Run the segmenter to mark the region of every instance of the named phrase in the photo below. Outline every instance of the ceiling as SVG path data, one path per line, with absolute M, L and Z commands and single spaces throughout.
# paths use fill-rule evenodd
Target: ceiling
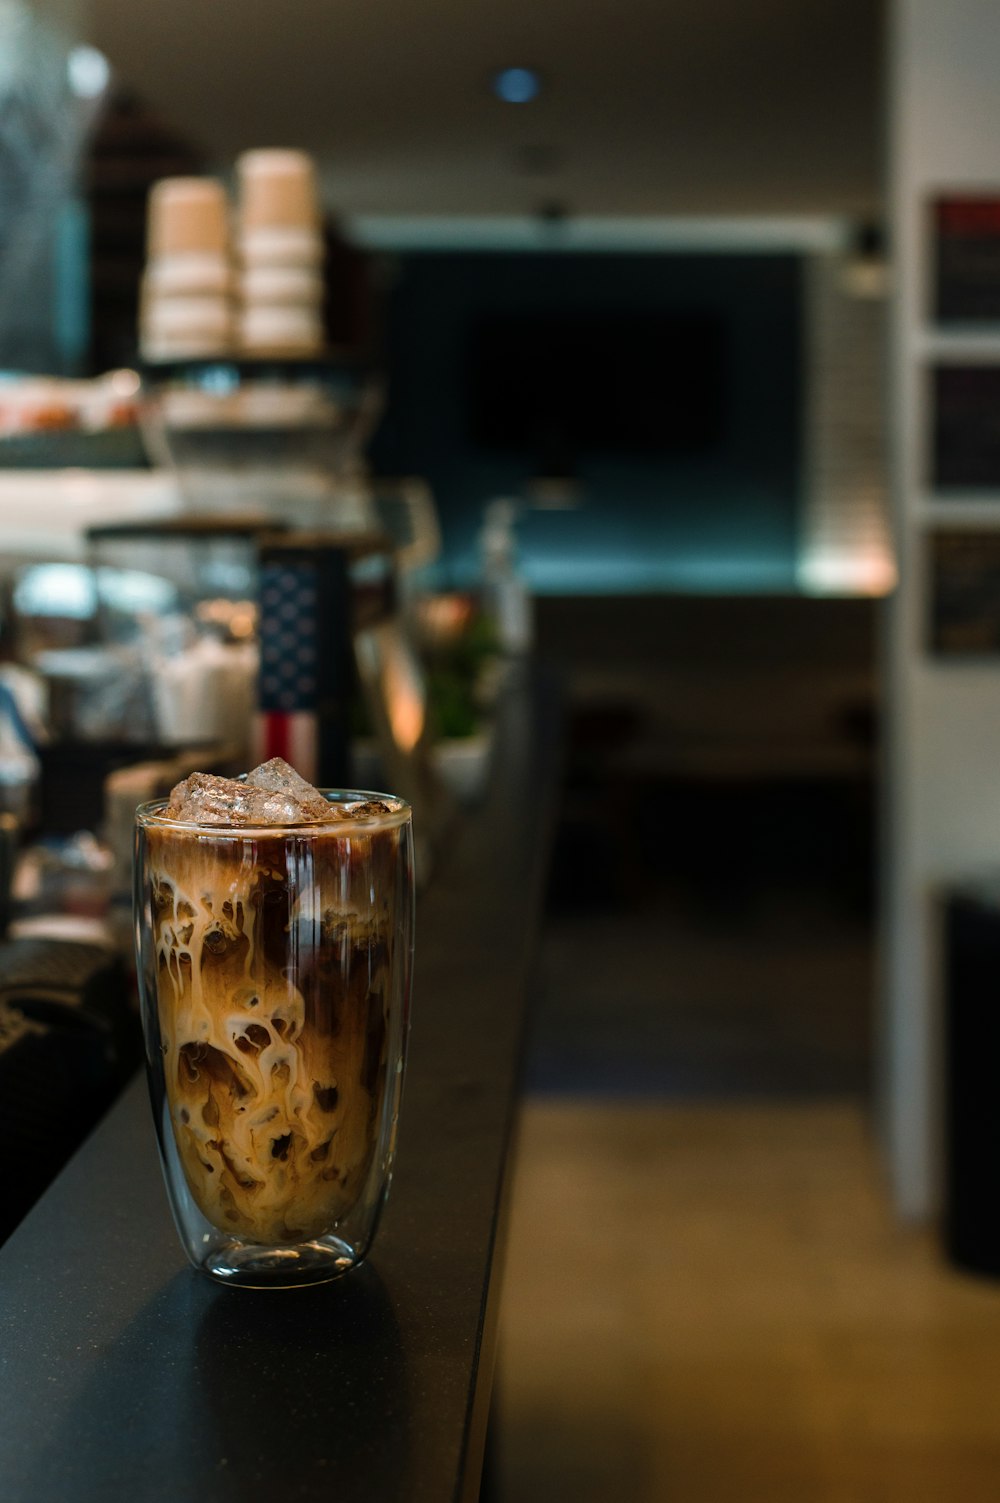
M 328 207 L 363 215 L 522 215 L 554 204 L 581 215 L 872 215 L 880 206 L 881 6 L 878 0 L 502 0 L 169 0 L 89 0 L 89 39 L 108 55 L 117 73 L 224 168 L 242 148 L 261 145 L 304 145 L 319 158 Z M 535 103 L 503 105 L 488 90 L 494 69 L 523 63 L 541 71 L 546 85 Z

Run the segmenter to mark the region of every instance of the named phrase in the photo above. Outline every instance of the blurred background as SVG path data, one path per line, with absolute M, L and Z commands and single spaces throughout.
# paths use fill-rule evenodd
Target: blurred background
M 478 621 L 494 659 L 553 663 L 563 690 L 566 741 L 512 1210 L 490 1482 L 500 1500 L 993 1500 L 1000 1466 L 999 1119 L 991 1113 L 999 1044 L 991 1001 L 1000 860 L 1000 160 L 999 11 L 980 0 L 673 0 L 511 0 L 498 12 L 449 0 L 363 4 L 0 0 L 0 544 L 7 665 L 55 684 L 77 740 L 108 740 L 107 695 L 84 726 L 103 668 L 82 621 L 159 612 L 163 589 L 147 556 L 112 557 L 88 528 L 157 514 L 186 478 L 139 412 L 139 326 L 149 187 L 164 177 L 213 174 L 230 183 L 239 153 L 266 145 L 311 153 L 323 206 L 325 341 L 375 394 L 346 466 L 369 506 L 391 476 L 418 545 L 407 587 L 419 622 Z M 424 662 L 439 742 L 473 744 L 483 704 L 463 700 L 453 663 Z M 50 827 L 67 839 L 77 828 L 49 794 Z M 50 859 L 99 869 L 77 846 Z M 78 417 L 103 392 L 103 417 Z

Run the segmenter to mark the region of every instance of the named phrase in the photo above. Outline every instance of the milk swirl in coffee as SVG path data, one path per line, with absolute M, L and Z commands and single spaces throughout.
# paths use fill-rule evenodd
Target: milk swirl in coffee
M 333 806 L 277 758 L 238 782 L 195 774 L 175 788 L 162 820 L 148 829 L 158 1019 L 168 1117 L 188 1187 L 203 1216 L 220 1229 L 262 1244 L 301 1242 L 326 1233 L 364 1195 L 385 1105 L 390 981 L 404 889 L 398 880 L 400 829 L 389 820 L 391 801 Z

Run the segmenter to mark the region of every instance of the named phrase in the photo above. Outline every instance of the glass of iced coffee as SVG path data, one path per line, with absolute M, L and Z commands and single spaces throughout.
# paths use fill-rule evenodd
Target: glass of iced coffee
M 222 1282 L 250 1287 L 289 1286 L 333 1279 L 365 1258 L 389 1185 L 397 1128 L 409 1007 L 414 919 L 410 806 L 390 795 L 316 790 L 276 758 L 238 781 L 194 773 L 166 799 L 142 806 L 136 813 L 135 914 L 140 993 L 152 1102 L 168 1195 L 183 1246 L 193 1265 Z

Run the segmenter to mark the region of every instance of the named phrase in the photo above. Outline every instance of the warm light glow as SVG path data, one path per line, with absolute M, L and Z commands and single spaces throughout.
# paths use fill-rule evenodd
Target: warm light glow
M 412 752 L 419 742 L 424 730 L 425 718 L 423 693 L 414 664 L 408 657 L 394 650 L 388 650 L 384 665 L 384 679 L 387 709 L 393 740 L 404 753 Z
M 877 544 L 862 548 L 817 547 L 809 550 L 800 563 L 798 571 L 801 586 L 806 592 L 817 594 L 880 596 L 890 593 L 897 585 L 898 575 L 894 560 L 888 547 Z
M 124 368 L 112 372 L 109 377 L 110 386 L 115 395 L 124 398 L 134 397 L 139 391 L 141 383 L 138 373 L 130 369 Z
M 866 299 L 885 298 L 889 294 L 891 281 L 888 263 L 883 259 L 872 259 L 855 258 L 846 260 L 841 272 L 841 287 L 848 296 Z
M 255 636 L 257 625 L 257 608 L 255 602 L 243 600 L 235 601 L 223 598 L 200 601 L 194 610 L 198 620 L 204 625 L 219 628 L 230 638 L 243 641 Z
M 419 625 L 420 636 L 427 645 L 438 647 L 455 643 L 469 627 L 475 611 L 475 605 L 472 596 L 461 594 L 426 596 L 415 604 L 414 612 Z

